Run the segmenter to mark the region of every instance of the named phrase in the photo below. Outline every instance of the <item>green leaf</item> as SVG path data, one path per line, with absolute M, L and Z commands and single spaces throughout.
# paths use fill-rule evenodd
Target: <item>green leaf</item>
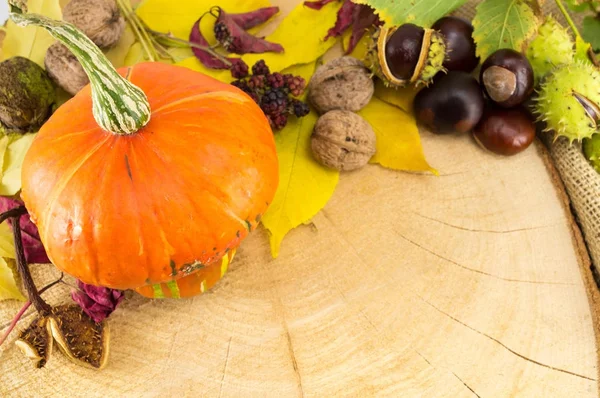
M 575 60 L 577 60 L 585 63 L 592 64 L 589 56 L 589 52 L 591 47 L 591 45 L 582 38 L 578 36 L 576 37 L 575 52 Z
M 56 41 L 42 28 L 32 26 L 24 27 L 18 27 L 12 21 L 8 21 L 6 29 L 6 36 L 2 45 L 2 54 L 5 59 L 15 56 L 22 56 L 28 58 L 44 68 L 44 59 L 47 48 Z M 30 13 L 37 13 L 58 20 L 62 19 L 62 14 L 59 2 L 58 0 L 28 0 L 28 9 Z
M 436 21 L 442 17 L 450 13 L 464 4 L 467 0 L 367 0 L 352 0 L 354 3 L 367 5 L 373 8 L 380 18 L 388 24 L 395 25 L 399 25 L 405 23 L 411 23 L 425 27 L 429 27 Z
M 316 162 L 312 156 L 310 138 L 319 115 L 312 111 L 307 116 L 300 118 L 290 118 L 286 127 L 275 134 L 279 164 L 279 185 L 275 197 L 268 210 L 262 218 L 262 223 L 270 234 L 271 251 L 274 258 L 278 256 L 282 240 L 289 231 L 298 226 L 309 221 L 313 217 L 325 206 L 335 191 L 339 178 L 339 172 L 325 168 Z M 288 69 L 284 72 L 302 76 L 307 80 L 314 72 L 316 63 L 312 63 Z
M 474 27 L 473 37 L 477 45 L 477 54 L 483 61 L 491 54 L 497 50 L 503 48 L 510 48 L 520 52 L 524 50 L 528 40 L 534 36 L 538 28 L 541 23 L 541 19 L 536 15 L 532 7 L 525 0 L 485 0 L 476 7 L 476 15 L 472 22 Z
M 19 135 L 17 134 L 8 136 L 8 144 L 3 152 L 2 173 L 0 184 L 0 195 L 11 196 L 17 193 L 21 188 L 21 167 L 26 153 L 31 145 L 36 135 L 35 133 Z M 0 145 L 0 150 L 2 149 L 2 145 Z
M 593 49 L 597 52 L 600 51 L 600 16 L 592 17 L 587 15 L 583 21 L 581 35 L 587 42 L 591 44 Z

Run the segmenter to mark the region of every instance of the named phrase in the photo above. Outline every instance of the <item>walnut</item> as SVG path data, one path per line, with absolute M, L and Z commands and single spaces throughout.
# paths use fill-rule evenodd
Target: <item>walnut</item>
M 348 56 L 335 59 L 319 67 L 311 79 L 308 87 L 310 101 L 314 106 L 318 112 L 322 114 L 332 110 L 339 110 L 358 111 L 367 105 L 373 96 L 374 90 L 374 84 L 369 71 L 363 62 L 355 58 Z
M 107 48 L 112 46 L 118 42 L 125 28 L 125 21 L 119 10 L 115 0 L 72 0 L 64 7 L 63 14 L 63 20 L 74 25 L 93 41 L 99 48 Z
M 327 167 L 343 171 L 354 170 L 365 166 L 376 151 L 376 136 L 370 124 L 360 116 L 352 112 L 343 110 L 332 110 L 319 118 L 315 126 L 311 139 L 311 144 L 313 155 L 321 164 Z
M 71 95 L 74 95 L 90 82 L 88 77 L 80 63 L 67 47 L 58 42 L 48 48 L 45 58 L 45 67 L 48 74 L 55 83 Z

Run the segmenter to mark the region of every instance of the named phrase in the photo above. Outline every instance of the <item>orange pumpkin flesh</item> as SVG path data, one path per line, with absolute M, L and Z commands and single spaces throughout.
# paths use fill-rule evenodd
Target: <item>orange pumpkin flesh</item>
M 239 89 L 188 69 L 159 63 L 144 63 L 118 71 L 146 93 L 152 112 L 150 122 L 133 135 L 117 135 L 102 130 L 93 118 L 90 85 L 58 109 L 39 132 L 24 160 L 22 171 L 22 198 L 39 230 L 50 259 L 60 269 L 86 283 L 118 289 L 127 289 L 169 281 L 194 272 L 203 265 L 216 262 L 229 250 L 236 248 L 256 225 L 272 200 L 278 184 L 278 163 L 272 131 L 266 118 L 256 103 Z

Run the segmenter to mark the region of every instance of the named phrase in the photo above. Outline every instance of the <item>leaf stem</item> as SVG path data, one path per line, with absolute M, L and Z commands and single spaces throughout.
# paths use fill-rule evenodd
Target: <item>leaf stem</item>
M 578 38 L 582 39 L 582 38 L 576 25 L 561 0 L 555 0 L 555 2 L 557 6 L 561 12 L 574 33 Z
M 23 279 L 23 283 L 27 292 L 29 299 L 39 313 L 43 315 L 48 315 L 51 311 L 51 306 L 42 299 L 31 276 L 28 265 L 25 258 L 24 250 L 21 235 L 20 216 L 26 212 L 23 206 L 23 213 L 12 217 L 13 224 L 12 225 L 15 248 L 17 260 L 18 271 Z
M 0 339 L 0 347 L 4 343 L 15 327 L 24 314 L 31 305 L 31 301 L 27 301 L 21 309 L 15 316 L 11 322 L 8 328 L 4 334 Z M 39 292 L 40 295 L 50 288 L 62 281 L 64 275 L 62 272 L 60 278 L 42 288 Z
M 151 43 L 151 39 L 140 22 L 138 18 L 135 14 L 131 8 L 127 3 L 128 0 L 117 0 L 117 4 L 119 8 L 123 14 L 125 18 L 130 25 L 133 30 L 138 40 L 144 49 L 149 60 L 153 62 L 158 59 L 158 55 L 155 49 Z

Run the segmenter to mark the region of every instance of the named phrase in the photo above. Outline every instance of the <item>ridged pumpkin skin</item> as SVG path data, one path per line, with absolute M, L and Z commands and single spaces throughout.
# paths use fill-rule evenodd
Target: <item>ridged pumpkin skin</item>
M 186 298 L 199 295 L 210 289 L 216 285 L 226 273 L 236 251 L 232 250 L 220 260 L 208 265 L 197 271 L 191 274 L 169 282 L 151 285 L 146 285 L 139 288 L 135 289 L 136 292 L 148 298 Z
M 146 93 L 152 112 L 150 122 L 133 135 L 116 135 L 100 129 L 93 117 L 89 85 L 57 110 L 39 132 L 25 158 L 22 170 L 22 198 L 40 232 L 41 239 L 52 262 L 60 269 L 86 283 L 118 289 L 127 289 L 173 280 L 218 260 L 229 250 L 236 248 L 256 225 L 272 200 L 278 184 L 278 163 L 272 130 L 264 114 L 253 100 L 237 88 L 186 68 L 158 63 L 143 63 L 118 71 Z

